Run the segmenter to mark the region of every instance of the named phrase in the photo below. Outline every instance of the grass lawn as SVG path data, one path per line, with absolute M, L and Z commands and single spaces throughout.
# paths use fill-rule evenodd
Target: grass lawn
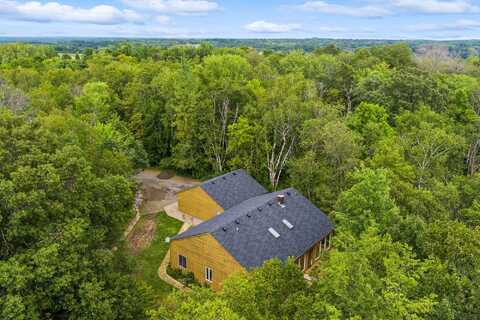
M 160 265 L 165 256 L 169 246 L 165 241 L 165 238 L 177 234 L 183 223 L 174 219 L 162 212 L 155 215 L 156 226 L 156 230 L 154 238 L 150 246 L 142 250 L 135 256 L 136 264 L 136 269 L 134 275 L 136 279 L 142 280 L 153 288 L 154 293 L 161 300 L 174 288 L 161 280 L 158 276 L 157 272 Z M 142 216 L 136 227 L 139 226 L 141 227 L 146 217 Z

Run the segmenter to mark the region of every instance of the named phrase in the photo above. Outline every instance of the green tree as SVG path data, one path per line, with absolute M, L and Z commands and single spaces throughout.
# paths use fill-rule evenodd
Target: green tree
M 272 188 L 276 189 L 288 162 L 295 153 L 295 147 L 299 141 L 300 129 L 303 122 L 312 117 L 314 108 L 313 103 L 315 100 L 315 92 L 312 83 L 304 78 L 301 74 L 291 74 L 278 77 L 273 83 L 271 88 L 267 88 L 267 95 L 257 96 L 258 112 L 261 112 L 261 119 L 263 126 L 260 143 L 265 145 L 265 152 L 266 164 L 269 180 Z
M 117 242 L 127 221 L 132 217 L 133 188 L 130 180 L 131 164 L 122 151 L 105 148 L 103 139 L 95 128 L 69 114 L 61 114 L 32 118 L 16 116 L 4 110 L 0 112 L 1 157 L 3 161 L 0 167 L 0 235 L 0 295 L 7 299 L 0 299 L 0 314 L 6 319 L 43 319 L 47 318 L 96 319 L 142 319 L 148 304 L 147 292 L 134 283 L 132 279 L 118 270 L 117 253 L 111 249 Z
M 305 121 L 301 135 L 302 142 L 301 146 L 306 151 L 304 155 L 295 159 L 292 161 L 289 173 L 292 184 L 304 193 L 308 198 L 317 203 L 323 208 L 327 209 L 331 209 L 339 194 L 347 185 L 347 175 L 358 165 L 359 161 L 360 151 L 358 145 L 359 137 L 335 116 L 331 121 L 328 115 L 323 116 L 325 117 Z
M 227 131 L 229 125 L 237 121 L 246 98 L 245 91 L 245 86 L 252 72 L 251 67 L 243 57 L 232 55 L 214 55 L 206 57 L 199 71 L 202 87 L 202 92 L 204 96 L 201 103 L 205 105 L 200 112 L 204 112 L 207 120 L 208 132 L 205 136 L 207 141 L 204 147 L 208 156 L 211 157 L 213 166 L 216 172 L 222 172 L 225 167 L 228 144 L 228 136 Z
M 416 186 L 421 187 L 425 185 L 430 177 L 447 178 L 453 174 L 462 172 L 464 170 L 463 159 L 466 150 L 465 139 L 456 133 L 449 120 L 427 108 L 422 108 L 415 113 L 407 112 L 401 115 L 397 119 L 397 123 L 399 134 L 405 147 L 407 159 L 413 164 L 417 171 Z
M 342 312 L 342 318 L 352 319 L 356 318 L 393 319 L 423 319 L 432 314 L 438 302 L 434 294 L 420 294 L 421 280 L 429 272 L 428 263 L 418 261 L 408 247 L 400 243 L 393 242 L 388 235 L 380 236 L 372 229 L 368 229 L 359 239 L 349 239 L 347 234 L 334 242 L 340 247 L 331 252 L 327 260 L 321 264 L 318 270 L 318 280 L 313 284 L 313 289 L 318 298 L 331 305 Z
M 263 172 L 266 170 L 264 162 L 259 159 L 264 153 L 263 146 L 258 140 L 258 137 L 261 133 L 262 127 L 258 124 L 254 124 L 245 117 L 240 117 L 236 123 L 230 125 L 228 129 L 228 135 L 229 143 L 227 151 L 230 159 L 228 163 L 230 168 L 244 168 L 255 176 L 262 177 Z
M 355 183 L 350 189 L 343 192 L 339 197 L 335 206 L 335 217 L 339 223 L 339 228 L 350 231 L 356 235 L 359 235 L 370 227 L 374 226 L 378 227 L 381 232 L 392 232 L 399 220 L 399 211 L 390 195 L 390 187 L 386 172 L 382 170 L 363 169 L 351 174 Z
M 94 83 L 89 83 L 85 85 L 81 96 L 77 98 L 75 102 L 74 113 L 92 121 L 92 123 L 105 122 L 112 117 L 113 113 L 112 98 L 109 87 L 106 83 L 96 82 Z
M 350 116 L 348 120 L 348 124 L 351 129 L 359 133 L 362 138 L 362 144 L 367 150 L 367 154 L 371 154 L 377 143 L 383 139 L 387 139 L 393 136 L 394 131 L 388 123 L 388 115 L 383 107 L 375 104 L 361 103 Z

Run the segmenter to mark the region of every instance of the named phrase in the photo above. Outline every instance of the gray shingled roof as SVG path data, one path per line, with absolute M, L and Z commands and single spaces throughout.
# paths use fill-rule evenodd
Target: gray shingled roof
M 291 187 L 284 190 L 255 197 L 247 200 L 217 216 L 190 229 L 172 238 L 172 240 L 181 239 L 206 233 L 210 233 L 241 265 L 248 269 L 261 266 L 264 261 L 274 258 L 285 260 L 290 256 L 297 257 L 302 255 L 317 242 L 333 230 L 333 226 L 328 217 L 297 191 Z M 285 195 L 285 207 L 281 208 L 276 199 L 277 194 Z M 273 228 L 281 235 L 276 239 L 267 229 Z M 282 221 L 284 218 L 294 226 L 291 230 Z
M 225 210 L 226 210 L 246 200 L 259 195 L 264 194 L 268 191 L 242 169 L 237 170 L 209 180 L 201 184 L 201 188 L 205 191 Z

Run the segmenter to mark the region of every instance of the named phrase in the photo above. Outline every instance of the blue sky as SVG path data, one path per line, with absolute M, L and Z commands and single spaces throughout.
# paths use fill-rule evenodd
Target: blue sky
M 209 38 L 213 37 L 230 38 L 308 38 L 312 37 L 343 38 L 395 39 L 480 39 L 480 0 L 351 0 L 347 1 L 269 0 L 250 1 L 242 0 L 90 0 L 81 1 L 69 0 L 43 1 L 0 0 L 0 36 L 43 36 L 152 37 L 159 38 L 168 37 Z

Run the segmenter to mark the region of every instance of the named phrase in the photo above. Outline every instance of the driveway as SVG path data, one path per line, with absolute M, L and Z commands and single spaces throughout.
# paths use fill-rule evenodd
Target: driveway
M 143 203 L 140 211 L 143 214 L 150 214 L 157 213 L 163 210 L 166 205 L 176 202 L 176 193 L 182 190 L 196 185 L 200 183 L 198 180 L 184 177 L 178 176 L 172 172 L 155 169 L 146 169 L 135 176 L 134 179 L 141 184 L 141 187 L 143 195 Z

